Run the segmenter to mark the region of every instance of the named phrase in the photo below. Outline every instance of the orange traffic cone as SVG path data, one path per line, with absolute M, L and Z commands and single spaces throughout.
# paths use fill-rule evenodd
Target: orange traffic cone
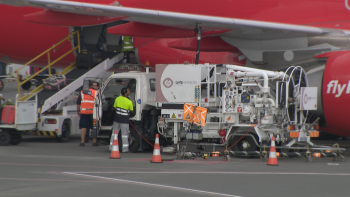
M 160 151 L 159 138 L 159 134 L 156 134 L 156 138 L 154 148 L 152 160 L 149 162 L 154 163 L 163 163 L 161 159 Z
M 111 152 L 110 159 L 118 159 L 122 158 L 120 156 L 119 148 L 118 139 L 118 134 L 117 130 L 115 130 L 114 135 L 112 146 L 112 150 Z
M 275 142 L 275 138 L 276 137 L 272 136 L 270 149 L 269 154 L 268 164 L 266 165 L 272 165 L 277 166 L 278 164 L 276 152 Z

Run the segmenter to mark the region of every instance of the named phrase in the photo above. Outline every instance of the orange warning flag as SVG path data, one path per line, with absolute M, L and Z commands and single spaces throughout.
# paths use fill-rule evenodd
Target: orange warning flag
M 206 121 L 207 109 L 202 107 L 196 107 L 193 119 L 194 124 L 196 124 L 201 126 L 205 126 Z
M 194 111 L 195 106 L 196 105 L 192 104 L 185 103 L 184 106 L 183 116 L 183 120 L 187 120 L 188 122 L 192 122 Z

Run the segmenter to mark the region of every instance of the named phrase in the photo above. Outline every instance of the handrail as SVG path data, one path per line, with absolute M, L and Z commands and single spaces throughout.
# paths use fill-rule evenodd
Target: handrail
M 21 67 L 15 70 L 16 74 L 17 72 L 18 93 L 20 96 L 20 87 L 27 82 L 33 78 L 38 75 L 43 71 L 47 69 L 49 69 L 49 75 L 51 78 L 51 66 L 56 63 L 60 60 L 66 56 L 70 53 L 78 49 L 80 54 L 81 50 L 80 45 L 80 41 L 79 30 L 76 31 L 70 34 L 66 37 L 57 43 L 55 44 L 44 52 L 39 55 L 25 64 Z M 48 65 L 43 68 L 36 73 L 32 75 L 24 81 L 20 82 L 19 75 L 19 70 L 23 69 L 23 68 L 36 60 L 47 53 L 48 59 Z M 51 62 L 50 61 L 50 51 L 55 48 L 62 43 L 67 40 L 68 41 L 70 41 L 70 38 L 75 35 L 76 33 L 77 35 L 77 37 L 78 45 L 72 49 L 55 60 Z M 21 96 L 18 97 L 21 98 Z

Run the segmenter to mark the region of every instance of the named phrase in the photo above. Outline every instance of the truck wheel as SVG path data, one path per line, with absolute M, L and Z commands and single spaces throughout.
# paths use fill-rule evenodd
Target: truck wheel
M 4 131 L 0 132 L 0 145 L 2 146 L 6 146 L 10 144 L 11 140 L 11 136 L 8 132 Z
M 20 134 L 14 134 L 12 135 L 11 136 L 11 143 L 10 141 L 11 145 L 17 145 L 21 142 L 22 138 L 22 135 Z
M 136 152 L 140 147 L 140 138 L 137 132 L 131 127 L 128 129 L 130 130 L 129 137 L 129 151 L 132 152 Z M 118 141 L 119 147 L 119 151 L 122 151 L 122 141 L 121 132 L 119 132 L 118 135 Z
M 28 81 L 22 85 L 21 86 L 23 90 L 29 90 L 31 87 L 31 83 L 32 82 Z
M 235 136 L 232 138 L 230 138 L 229 142 L 229 146 L 232 146 L 232 144 L 235 144 L 232 148 L 233 151 L 255 151 L 259 150 L 252 138 L 253 137 L 247 136 L 243 137 L 238 143 L 237 141 L 243 136 Z
M 4 84 L 2 80 L 0 80 L 1 86 L 0 91 L 4 88 Z
M 131 127 L 130 129 L 129 138 L 129 151 L 134 152 L 136 152 L 140 147 L 140 137 L 136 130 L 135 129 Z
M 60 142 L 67 142 L 69 138 L 70 134 L 70 124 L 69 120 L 64 120 L 63 124 L 62 125 L 62 131 L 61 135 L 56 139 Z

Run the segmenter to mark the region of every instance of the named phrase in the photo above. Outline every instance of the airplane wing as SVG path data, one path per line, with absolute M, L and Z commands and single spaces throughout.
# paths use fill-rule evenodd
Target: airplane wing
M 342 30 L 329 29 L 300 25 L 294 25 L 252 20 L 246 20 L 234 18 L 217 17 L 213 16 L 189 14 L 176 12 L 171 12 L 158 10 L 140 9 L 136 8 L 124 7 L 116 1 L 113 5 L 105 5 L 70 1 L 52 0 L 0 0 L 0 4 L 3 4 L 15 6 L 23 6 L 38 7 L 57 12 L 63 12 L 90 16 L 111 17 L 122 18 L 127 21 L 131 21 L 137 24 L 148 24 L 186 30 L 191 30 L 192 32 L 198 22 L 204 31 L 218 31 L 218 34 L 239 39 L 260 40 L 281 39 L 320 35 L 333 32 L 344 33 Z
M 322 36 L 326 34 L 350 34 L 347 30 L 330 29 L 303 25 L 286 24 L 234 18 L 229 18 L 205 15 L 200 15 L 177 12 L 171 12 L 167 11 L 124 7 L 117 2 L 107 5 L 70 1 L 52 0 L 0 0 L 0 4 L 16 6 L 25 6 L 42 8 L 47 10 L 33 16 L 24 16 L 27 21 L 44 24 L 51 20 L 59 20 L 62 18 L 69 19 L 54 22 L 49 25 L 74 26 L 85 26 L 83 25 L 64 25 L 70 21 L 68 15 L 73 15 L 81 19 L 88 20 L 100 21 L 101 24 L 119 20 L 131 21 L 129 23 L 108 28 L 108 33 L 119 35 L 138 37 L 175 38 L 182 38 L 195 37 L 194 29 L 199 22 L 203 32 L 203 36 L 218 36 L 227 43 L 239 49 L 245 56 L 248 59 L 255 64 L 266 64 L 266 62 L 277 62 L 268 65 L 273 67 L 277 67 L 281 64 L 290 64 L 294 57 L 294 54 L 316 54 L 328 51 L 334 50 L 334 47 L 326 43 L 322 45 L 309 45 L 308 37 L 315 36 Z M 274 54 L 283 52 L 281 61 L 272 61 Z M 296 64 L 303 64 L 303 62 L 292 62 Z

